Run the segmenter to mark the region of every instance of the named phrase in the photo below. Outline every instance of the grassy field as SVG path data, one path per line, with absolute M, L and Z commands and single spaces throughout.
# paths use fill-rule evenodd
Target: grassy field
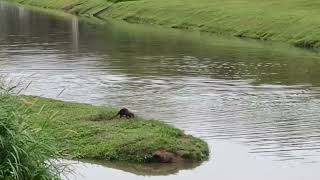
M 286 42 L 300 47 L 317 48 L 320 46 L 320 14 L 317 12 L 320 7 L 320 1 L 314 0 L 270 0 L 266 1 L 258 0 L 230 0 L 226 1 L 216 0 L 120 0 L 46 0 L 9 0 L 25 4 L 49 8 L 60 9 L 83 16 L 95 16 L 101 18 L 111 18 L 123 20 L 134 23 L 155 24 L 167 27 L 174 28 L 186 29 L 194 31 L 200 31 L 230 36 Z
M 65 158 L 77 158 L 107 160 L 127 161 L 138 162 L 147 162 L 154 161 L 153 156 L 156 151 L 164 151 L 173 153 L 186 160 L 202 161 L 208 158 L 209 152 L 207 144 L 202 140 L 186 135 L 180 130 L 159 121 L 153 120 L 145 120 L 141 118 L 129 119 L 119 119 L 107 120 L 118 112 L 111 108 L 94 106 L 89 104 L 71 103 L 55 100 L 37 97 L 23 97 L 22 102 L 28 107 L 28 123 L 35 129 L 41 129 L 42 134 L 38 136 L 39 140 L 52 143 L 58 148 Z

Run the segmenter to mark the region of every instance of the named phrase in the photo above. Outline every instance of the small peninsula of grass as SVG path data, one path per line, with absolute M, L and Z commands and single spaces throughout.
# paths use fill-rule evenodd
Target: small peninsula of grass
M 230 0 L 226 1 L 218 0 L 7 0 L 13 2 L 46 8 L 63 10 L 73 14 L 89 17 L 97 17 L 103 19 L 110 18 L 128 21 L 133 23 L 154 24 L 166 27 L 213 33 L 221 35 L 241 37 L 264 40 L 278 41 L 292 44 L 299 47 L 320 48 L 320 15 L 318 11 L 320 4 L 319 0 L 270 0 L 266 1 L 260 0 Z
M 94 106 L 89 104 L 73 103 L 39 97 L 22 96 L 20 101 L 28 108 L 28 123 L 35 129 L 41 129 L 41 135 L 38 136 L 39 140 L 49 142 L 56 146 L 66 158 L 110 160 L 138 162 L 150 162 L 154 161 L 154 154 L 157 152 L 168 152 L 178 157 L 182 160 L 200 161 L 208 158 L 209 152 L 207 144 L 203 140 L 186 135 L 180 130 L 159 121 L 153 120 L 145 120 L 141 118 L 127 119 L 119 119 L 107 120 L 118 112 L 114 108 Z

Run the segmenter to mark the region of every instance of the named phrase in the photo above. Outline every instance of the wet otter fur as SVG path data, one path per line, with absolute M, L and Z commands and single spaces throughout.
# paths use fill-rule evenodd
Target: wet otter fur
M 120 118 L 125 117 L 129 119 L 130 118 L 134 118 L 135 117 L 134 113 L 130 112 L 127 108 L 122 108 L 116 115 L 109 119 L 110 120 L 111 120 L 117 117 L 118 115 Z

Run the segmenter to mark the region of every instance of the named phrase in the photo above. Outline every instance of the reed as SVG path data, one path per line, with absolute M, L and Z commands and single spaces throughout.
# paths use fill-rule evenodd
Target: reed
M 32 128 L 25 122 L 28 117 L 28 107 L 24 105 L 22 106 L 18 96 L 14 96 L 6 89 L 1 88 L 0 93 L 0 179 L 7 180 L 54 180 L 59 179 L 59 168 L 51 161 L 58 157 L 58 154 L 55 148 L 47 142 L 41 140 L 41 138 L 34 139 L 41 130 Z

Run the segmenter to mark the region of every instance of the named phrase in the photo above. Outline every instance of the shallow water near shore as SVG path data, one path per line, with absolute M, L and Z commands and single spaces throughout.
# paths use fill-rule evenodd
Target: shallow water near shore
M 0 74 L 15 82 L 21 81 L 21 87 L 32 84 L 21 93 L 101 105 L 110 105 L 116 107 L 127 107 L 142 117 L 160 119 L 208 142 L 211 150 L 210 160 L 205 163 L 182 166 L 144 167 L 140 165 L 93 162 L 74 163 L 74 172 L 66 176 L 71 179 L 105 179 L 109 178 L 126 179 L 211 179 L 228 180 L 232 179 L 261 180 L 266 179 L 299 180 L 303 179 L 316 180 L 320 178 L 320 174 L 317 170 L 320 166 L 320 58 L 318 52 L 290 47 L 285 45 L 214 37 L 206 34 L 194 33 L 121 23 L 108 22 L 103 25 L 80 20 L 74 16 L 63 17 L 32 10 L 19 6 L 9 5 L 0 1 Z

